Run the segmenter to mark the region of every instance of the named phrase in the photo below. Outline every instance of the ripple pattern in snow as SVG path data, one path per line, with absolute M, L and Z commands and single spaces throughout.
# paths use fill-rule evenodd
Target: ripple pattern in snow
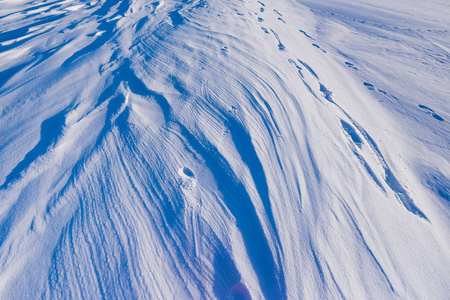
M 449 6 L 443 1 L 413 5 L 408 1 L 378 1 L 240 0 L 92 0 L 4 1 L 0 1 L 0 216 L 0 299 L 398 299 L 446 299 L 450 292 L 449 202 L 450 198 L 449 106 L 450 60 Z

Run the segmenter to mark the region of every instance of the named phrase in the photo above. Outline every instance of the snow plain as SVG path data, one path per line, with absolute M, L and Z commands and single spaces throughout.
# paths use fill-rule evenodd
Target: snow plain
M 0 299 L 448 299 L 450 292 L 450 106 L 450 5 L 447 1 L 303 0 L 186 0 L 0 1 L 0 251 Z

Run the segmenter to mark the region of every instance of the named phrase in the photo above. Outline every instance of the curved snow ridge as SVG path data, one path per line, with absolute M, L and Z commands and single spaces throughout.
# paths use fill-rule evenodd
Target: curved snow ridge
M 426 92 L 437 97 L 436 106 L 415 105 L 416 114 L 401 115 L 400 106 L 414 112 L 404 90 L 396 101 L 386 76 L 361 57 L 357 41 L 353 52 L 337 35 L 329 36 L 339 28 L 343 39 L 357 34 L 394 47 L 412 47 L 411 35 L 399 38 L 398 29 L 387 28 L 381 40 L 378 25 L 356 25 L 346 17 L 316 13 L 294 1 L 132 0 L 128 1 L 57 1 L 8 4 L 0 21 L 0 128 L 3 138 L 0 147 L 0 298 L 125 298 L 230 299 L 445 298 L 450 264 L 448 246 L 448 153 L 443 150 L 448 131 L 440 90 Z M 418 130 L 436 126 L 429 143 L 409 132 L 398 119 L 399 115 Z M 431 156 L 421 158 L 408 149 L 411 142 Z M 371 60 L 383 62 L 383 55 L 373 51 Z M 428 38 L 442 44 L 432 32 Z

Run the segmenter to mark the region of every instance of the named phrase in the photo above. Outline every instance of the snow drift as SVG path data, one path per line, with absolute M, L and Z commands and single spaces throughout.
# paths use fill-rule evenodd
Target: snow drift
M 450 199 L 449 131 L 450 41 L 450 8 L 446 1 L 326 1 L 177 0 L 11 1 L 0 1 L 0 248 L 0 298 L 5 299 L 212 299 L 389 299 L 445 299 L 450 293 L 449 203 Z

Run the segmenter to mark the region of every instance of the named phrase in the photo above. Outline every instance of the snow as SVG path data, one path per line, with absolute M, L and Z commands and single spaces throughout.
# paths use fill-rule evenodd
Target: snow
M 301 0 L 255 1 L 251 0 L 79 1 L 0 1 L 0 231 L 0 299 L 96 299 L 101 298 L 212 299 L 447 299 L 450 292 L 450 214 L 449 90 L 450 82 L 450 7 L 446 1 Z

